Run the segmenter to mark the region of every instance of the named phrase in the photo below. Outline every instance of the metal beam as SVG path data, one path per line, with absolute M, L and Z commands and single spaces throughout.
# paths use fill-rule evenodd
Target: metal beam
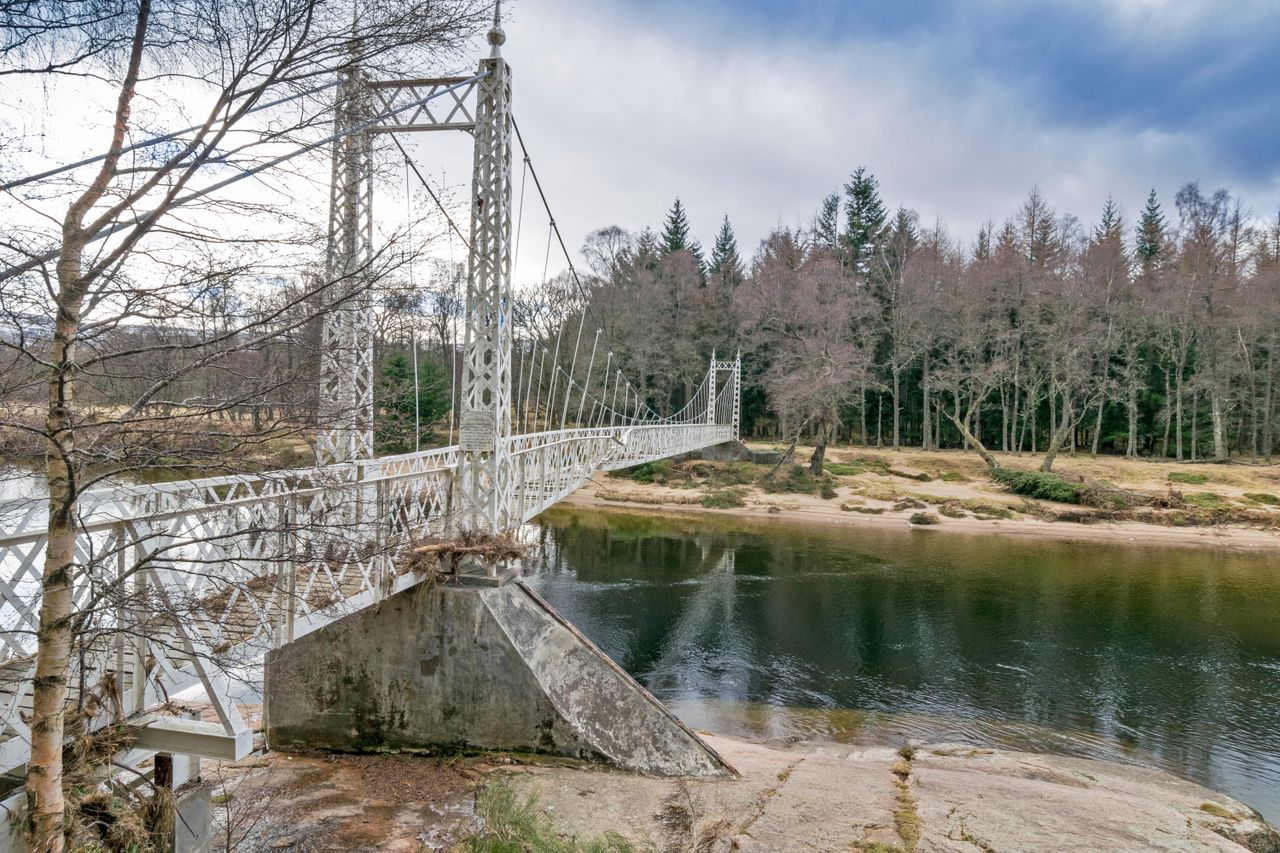
M 459 525 L 463 531 L 496 535 L 521 523 L 513 514 L 512 473 L 508 443 L 511 432 L 511 214 L 511 73 L 499 51 L 505 37 L 496 19 L 488 37 L 493 53 L 480 63 L 480 70 L 490 72 L 478 83 L 475 130 L 472 215 L 461 388 L 460 454 L 457 478 Z
M 226 732 L 222 724 L 162 715 L 147 715 L 141 722 L 143 728 L 139 731 L 135 746 L 140 749 L 177 754 L 195 755 L 204 758 L 237 761 L 247 756 L 253 750 L 253 736 L 251 731 L 246 730 L 232 734 Z

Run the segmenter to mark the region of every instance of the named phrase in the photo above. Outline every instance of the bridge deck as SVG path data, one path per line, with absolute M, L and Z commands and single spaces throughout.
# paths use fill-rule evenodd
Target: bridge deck
M 193 686 L 202 685 L 228 737 L 241 737 L 246 729 L 227 693 L 230 679 L 257 680 L 262 653 L 421 581 L 426 575 L 409 569 L 405 554 L 420 542 L 449 532 L 457 446 L 342 465 L 103 490 L 85 495 L 77 555 L 83 567 L 77 579 L 76 602 L 95 628 L 76 655 L 71 702 L 100 705 L 99 722 L 134 717 Z M 578 487 L 593 472 L 630 466 L 730 440 L 732 427 L 712 424 L 658 424 L 531 433 L 508 440 L 512 491 L 510 527 L 528 521 Z M 0 657 L 0 773 L 21 768 L 28 753 L 34 638 L 46 538 L 42 508 L 29 502 L 0 505 Z

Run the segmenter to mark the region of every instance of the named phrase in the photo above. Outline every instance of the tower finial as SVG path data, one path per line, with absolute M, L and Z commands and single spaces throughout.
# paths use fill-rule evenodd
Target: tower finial
M 487 36 L 487 40 L 492 47 L 490 57 L 496 58 L 501 56 L 501 47 L 505 42 L 506 38 L 505 33 L 500 24 L 500 18 L 501 0 L 495 0 L 494 7 L 494 11 L 493 24 Z

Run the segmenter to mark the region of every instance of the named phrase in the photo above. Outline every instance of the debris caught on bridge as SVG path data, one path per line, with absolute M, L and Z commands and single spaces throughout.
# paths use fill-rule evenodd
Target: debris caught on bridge
M 494 536 L 483 532 L 469 531 L 449 539 L 437 538 L 412 548 L 408 569 L 416 571 L 451 571 L 460 557 L 471 556 L 494 562 L 499 562 L 524 557 L 529 548 L 510 533 Z

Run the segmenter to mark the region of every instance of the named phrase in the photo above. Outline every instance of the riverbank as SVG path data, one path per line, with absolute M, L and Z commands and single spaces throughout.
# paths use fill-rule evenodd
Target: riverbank
M 403 755 L 296 755 L 273 753 L 205 770 L 214 787 L 215 835 L 244 849 L 400 851 L 522 849 L 488 844 L 497 833 L 538 833 L 558 840 L 557 850 L 670 851 L 867 851 L 871 853 L 912 853 L 916 851 L 1252 851 L 1264 853 L 1280 850 L 1280 836 L 1243 803 L 1157 770 L 1095 761 L 950 744 L 919 745 L 912 748 L 853 748 L 830 744 L 760 744 L 705 733 L 706 740 L 742 774 L 732 781 L 677 780 L 642 777 L 582 764 L 516 756 L 434 758 Z M 496 789 L 507 793 L 505 813 L 484 805 Z M 585 840 L 617 834 L 610 848 L 589 848 Z
M 825 478 L 805 491 L 791 491 L 786 480 L 775 475 L 769 489 L 759 483 L 772 466 L 698 460 L 656 465 L 655 469 L 609 475 L 598 474 L 562 502 L 568 505 L 596 509 L 616 508 L 667 515 L 719 515 L 765 522 L 794 522 L 902 528 L 908 526 L 927 531 L 1183 546 L 1208 546 L 1255 550 L 1280 548 L 1280 466 L 1213 465 L 1064 457 L 1054 469 L 1071 483 L 1103 484 L 1119 493 L 1157 497 L 1163 508 L 1135 510 L 1087 507 L 1014 495 L 992 481 L 980 459 L 962 452 L 880 451 L 840 449 L 829 452 Z M 1026 470 L 1033 459 L 998 453 L 1002 466 Z M 772 447 L 752 444 L 755 453 L 767 453 Z

